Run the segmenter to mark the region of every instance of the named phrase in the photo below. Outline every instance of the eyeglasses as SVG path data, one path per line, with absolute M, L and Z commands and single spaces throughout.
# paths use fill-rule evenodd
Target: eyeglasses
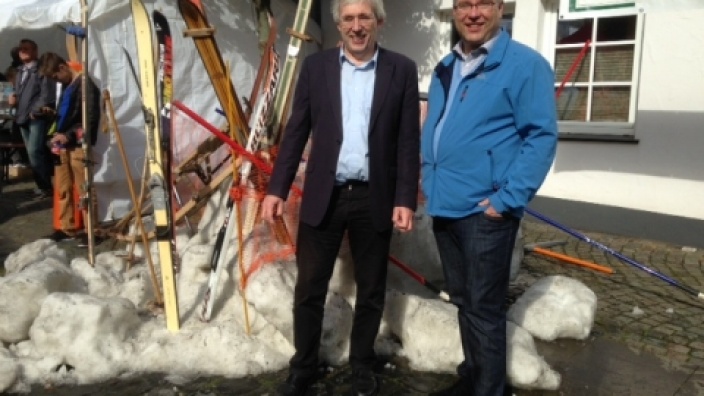
M 343 16 L 340 20 L 340 25 L 348 27 L 353 26 L 356 20 L 359 24 L 367 27 L 371 25 L 375 20 L 374 15 L 363 14 L 358 15 L 347 15 Z
M 469 13 L 473 8 L 480 12 L 484 13 L 488 12 L 492 10 L 494 5 L 496 4 L 495 1 L 483 1 L 476 4 L 472 4 L 467 2 L 461 2 L 453 6 L 454 10 L 461 13 Z

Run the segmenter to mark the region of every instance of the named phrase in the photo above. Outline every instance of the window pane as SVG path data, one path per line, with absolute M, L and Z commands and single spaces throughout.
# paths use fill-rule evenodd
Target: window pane
M 598 21 L 597 36 L 597 41 L 616 41 L 635 40 L 636 23 L 636 15 L 631 16 L 604 18 L 600 18 Z
M 562 121 L 586 121 L 587 93 L 588 91 L 586 87 L 579 88 L 575 87 L 566 87 L 557 99 L 557 107 L 558 119 Z
M 556 81 L 560 84 L 564 80 L 566 75 L 576 60 L 582 48 L 564 48 L 556 50 L 555 69 Z M 589 69 L 591 53 L 587 52 L 580 62 L 575 68 L 568 83 L 573 82 L 589 82 Z
M 557 44 L 566 44 L 583 43 L 592 38 L 592 28 L 593 22 L 592 18 L 587 20 L 581 20 L 559 21 L 557 27 Z
M 620 46 L 612 47 L 599 47 L 596 49 L 595 66 L 595 73 L 594 80 L 600 82 L 608 81 L 609 82 L 632 82 L 632 71 L 634 59 L 634 54 L 635 50 L 633 45 L 628 45 Z
M 627 122 L 628 120 L 631 87 L 598 87 L 594 89 L 592 107 L 592 121 L 606 121 Z

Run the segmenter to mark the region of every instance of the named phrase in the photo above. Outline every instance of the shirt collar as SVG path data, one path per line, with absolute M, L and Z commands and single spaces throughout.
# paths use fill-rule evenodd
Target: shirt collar
M 376 46 L 375 51 L 371 59 L 363 64 L 358 66 L 348 60 L 344 52 L 344 48 L 340 46 L 339 58 L 341 66 L 345 61 L 356 67 L 361 69 L 365 69 L 370 67 L 373 68 L 376 66 L 378 58 L 379 50 L 378 46 Z
M 36 67 L 38 62 L 35 60 L 31 62 L 23 65 L 22 68 L 24 70 L 29 70 Z
M 488 54 L 494 46 L 497 41 L 500 34 L 500 29 L 493 37 L 483 44 L 478 48 L 472 51 L 468 54 L 465 54 L 462 50 L 462 41 L 457 42 L 453 48 L 455 55 L 465 61 L 466 61 L 470 58 L 475 58 L 482 54 Z

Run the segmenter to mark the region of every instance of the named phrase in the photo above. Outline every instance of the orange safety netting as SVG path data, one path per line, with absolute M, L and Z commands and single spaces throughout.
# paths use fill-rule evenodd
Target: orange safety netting
M 254 219 L 254 223 L 250 231 L 243 225 L 246 235 L 240 236 L 237 231 L 232 240 L 225 243 L 239 243 L 237 238 L 243 238 L 244 275 L 240 285 L 242 289 L 246 288 L 247 280 L 264 265 L 281 261 L 293 259 L 301 195 L 292 193 L 286 202 L 282 221 L 273 226 L 259 218 L 261 203 L 266 193 L 269 177 L 267 173 L 258 168 L 265 163 L 270 166 L 274 160 L 275 150 L 270 151 L 254 153 L 250 174 L 246 182 L 240 181 L 230 188 L 229 193 L 235 204 L 234 210 L 238 213 L 232 220 L 243 222 Z M 172 124 L 172 178 L 173 182 L 172 197 L 172 207 L 175 212 L 190 200 L 198 199 L 202 191 L 208 191 L 208 186 L 221 178 L 228 184 L 232 183 L 230 178 L 222 178 L 222 173 L 232 171 L 232 154 L 228 145 L 222 143 L 209 132 L 213 127 L 203 120 L 192 116 L 178 106 L 173 106 L 171 114 Z M 293 184 L 301 186 L 304 172 L 304 161 Z M 240 168 L 243 158 L 235 153 L 236 164 Z M 203 143 L 211 139 L 211 144 Z M 239 224 L 237 229 L 244 229 Z

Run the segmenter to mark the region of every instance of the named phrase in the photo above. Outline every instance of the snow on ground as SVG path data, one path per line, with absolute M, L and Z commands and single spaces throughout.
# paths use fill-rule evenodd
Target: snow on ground
M 182 259 L 178 281 L 179 305 L 182 328 L 177 334 L 166 330 L 163 313 L 153 309 L 154 293 L 148 264 L 140 263 L 129 268 L 127 262 L 113 252 L 99 254 L 93 268 L 84 257 L 69 261 L 57 244 L 48 240 L 40 240 L 25 245 L 6 260 L 7 273 L 0 282 L 0 392 L 27 392 L 32 384 L 84 384 L 152 372 L 167 373 L 182 380 L 204 375 L 242 376 L 283 369 L 294 350 L 292 343 L 292 306 L 295 270 L 291 257 L 264 265 L 249 277 L 244 296 L 240 288 L 241 274 L 237 257 L 237 243 L 231 243 L 225 253 L 230 259 L 220 281 L 211 323 L 199 321 L 203 297 L 209 276 L 209 257 L 223 214 L 223 195 L 217 193 L 210 203 L 198 232 L 190 239 L 182 229 L 177 239 Z M 591 330 L 596 304 L 595 294 L 575 280 L 552 276 L 538 282 L 510 308 L 508 373 L 512 385 L 525 389 L 558 389 L 561 377 L 536 352 L 532 337 L 552 339 L 558 337 L 584 338 Z M 399 355 L 407 358 L 411 367 L 418 370 L 453 372 L 462 357 L 455 308 L 439 299 L 392 265 L 385 314 L 377 344 L 378 353 Z M 349 252 L 342 248 L 331 284 L 323 327 L 321 358 L 333 365 L 347 361 L 349 336 L 354 306 L 354 289 Z M 391 252 L 429 280 L 442 280 L 442 273 L 427 216 L 419 210 L 414 233 L 395 236 Z M 265 232 L 254 230 L 257 237 L 247 240 L 246 264 L 275 242 L 266 239 Z M 153 243 L 150 248 L 154 262 L 158 263 L 156 247 Z M 143 255 L 143 249 L 137 244 L 136 255 Z

